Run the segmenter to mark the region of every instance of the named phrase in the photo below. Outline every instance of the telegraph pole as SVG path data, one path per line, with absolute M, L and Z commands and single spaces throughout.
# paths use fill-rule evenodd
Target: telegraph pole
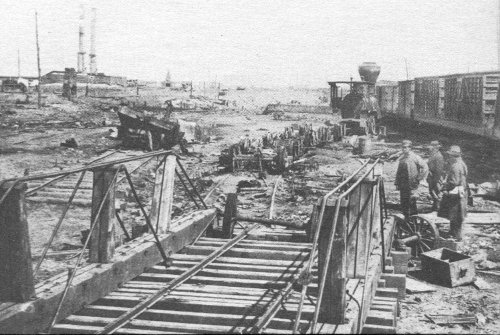
M 18 75 L 19 79 L 21 77 L 20 62 L 20 51 L 18 48 Z
M 39 38 L 38 31 L 38 16 L 36 11 L 35 13 L 36 35 L 37 58 L 38 72 L 38 83 L 37 87 L 38 97 L 38 108 L 41 108 L 41 93 L 40 89 L 41 83 L 41 77 L 40 58 Z
M 408 67 L 407 60 L 408 59 L 404 58 L 405 62 L 406 74 L 406 79 L 409 80 L 409 78 Z

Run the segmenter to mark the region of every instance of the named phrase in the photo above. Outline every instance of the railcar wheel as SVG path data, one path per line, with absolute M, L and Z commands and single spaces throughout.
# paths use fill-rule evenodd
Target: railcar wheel
M 226 201 L 222 227 L 222 238 L 228 239 L 232 238 L 235 223 L 235 219 L 237 212 L 237 193 L 229 193 L 227 196 Z
M 434 249 L 437 241 L 439 238 L 439 231 L 435 223 L 418 215 L 413 215 L 398 224 L 396 229 L 397 239 L 401 241 L 407 239 L 411 240 L 405 245 L 411 247 L 413 256 L 417 258 L 420 254 Z

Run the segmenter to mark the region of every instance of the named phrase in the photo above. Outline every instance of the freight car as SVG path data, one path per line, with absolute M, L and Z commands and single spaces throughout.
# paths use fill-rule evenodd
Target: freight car
M 401 81 L 393 85 L 377 85 L 377 94 L 381 110 L 385 117 L 396 118 L 411 120 L 457 130 L 472 134 L 484 136 L 495 139 L 500 139 L 500 105 L 497 100 L 500 78 L 500 72 L 477 72 L 475 73 L 457 74 L 429 77 L 420 77 L 413 80 Z

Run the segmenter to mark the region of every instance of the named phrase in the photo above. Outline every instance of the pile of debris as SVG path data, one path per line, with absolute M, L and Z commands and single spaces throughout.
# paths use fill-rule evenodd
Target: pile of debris
M 290 127 L 286 127 L 282 133 L 268 133 L 261 138 L 253 140 L 247 137 L 232 145 L 228 149 L 224 149 L 219 158 L 220 169 L 227 172 L 231 172 L 244 169 L 248 171 L 255 170 L 261 173 L 265 171 L 272 174 L 281 174 L 288 166 L 297 161 L 305 154 L 308 149 L 324 146 L 325 144 L 330 142 L 341 141 L 344 135 L 344 129 L 340 124 L 335 124 L 314 129 L 311 124 L 300 125 L 295 124 Z

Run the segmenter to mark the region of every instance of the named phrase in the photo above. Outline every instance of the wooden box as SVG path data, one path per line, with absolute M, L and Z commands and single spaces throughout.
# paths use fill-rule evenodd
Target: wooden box
M 422 270 L 427 274 L 429 279 L 438 284 L 451 287 L 472 283 L 475 278 L 475 267 L 472 259 L 468 256 L 456 252 L 446 248 L 439 248 L 441 249 L 432 250 L 421 254 L 421 258 Z

